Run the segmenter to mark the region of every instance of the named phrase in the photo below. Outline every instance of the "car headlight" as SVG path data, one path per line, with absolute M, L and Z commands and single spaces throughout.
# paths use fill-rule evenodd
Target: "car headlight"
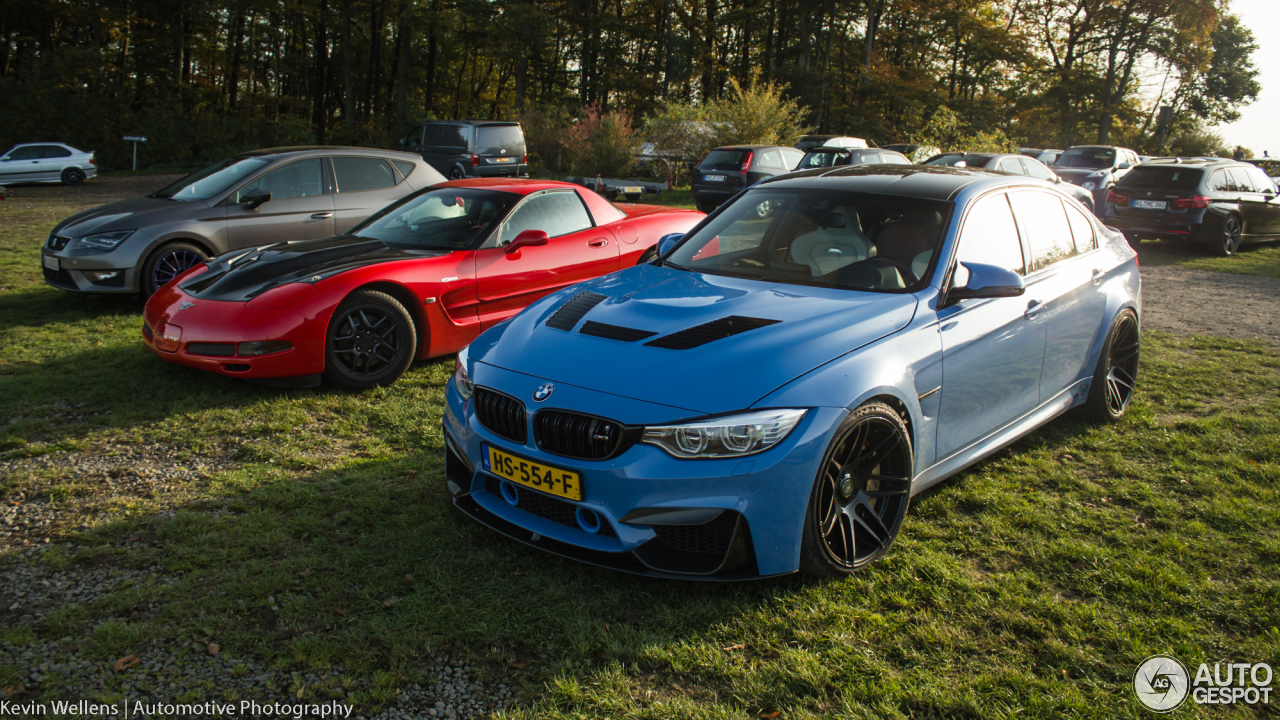
M 456 358 L 454 376 L 455 386 L 463 399 L 469 399 L 473 396 L 474 387 L 466 368 L 469 356 L 468 354 L 469 346 L 466 346 L 459 351 Z
M 646 427 L 642 436 L 642 442 L 655 445 L 677 458 L 720 458 L 745 456 L 765 451 L 782 441 L 805 415 L 806 410 L 799 409 L 757 411 L 684 424 Z
M 112 250 L 135 232 L 131 230 L 95 234 L 81 237 L 78 241 L 80 245 L 96 249 L 107 250 Z
M 1092 181 L 1085 181 L 1081 186 L 1086 190 L 1091 191 L 1095 189 L 1095 183 Z

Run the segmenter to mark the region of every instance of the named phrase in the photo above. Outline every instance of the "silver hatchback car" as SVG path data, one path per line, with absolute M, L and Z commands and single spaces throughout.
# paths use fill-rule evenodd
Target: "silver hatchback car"
M 55 226 L 41 255 L 46 283 L 62 290 L 90 293 L 139 294 L 144 298 L 191 266 L 230 250 L 280 241 L 315 239 L 343 233 L 381 208 L 417 190 L 446 180 L 414 154 L 361 148 L 329 147 L 293 147 L 251 151 L 214 163 L 148 196 L 108 204 L 76 214 Z

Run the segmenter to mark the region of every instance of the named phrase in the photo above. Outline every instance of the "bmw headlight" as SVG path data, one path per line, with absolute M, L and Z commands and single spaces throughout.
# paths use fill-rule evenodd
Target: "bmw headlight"
M 78 242 L 83 246 L 103 250 L 112 250 L 135 232 L 131 230 L 95 234 L 81 237 Z
M 474 387 L 467 371 L 468 354 L 469 346 L 466 346 L 459 351 L 456 358 L 454 376 L 455 386 L 461 396 L 465 399 L 469 399 L 473 396 Z
M 782 441 L 801 420 L 806 411 L 802 409 L 782 409 L 757 411 L 684 424 L 646 427 L 642 436 L 642 442 L 655 445 L 677 458 L 720 458 L 745 456 L 765 451 Z

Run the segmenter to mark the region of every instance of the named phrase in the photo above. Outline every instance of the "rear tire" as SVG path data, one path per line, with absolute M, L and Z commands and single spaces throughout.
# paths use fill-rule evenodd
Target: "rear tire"
M 139 291 L 144 301 L 171 280 L 192 267 L 209 259 L 209 254 L 202 248 L 189 242 L 172 242 L 155 250 L 143 265 L 142 276 L 139 280 Z
M 86 179 L 86 175 L 80 168 L 65 168 L 61 175 L 61 180 L 63 184 L 70 186 L 76 186 L 80 184 Z
M 465 177 L 465 175 L 461 169 L 455 166 L 450 169 L 448 179 L 451 180 L 456 180 L 461 179 Z
M 1228 215 L 1223 221 L 1217 244 L 1217 252 L 1223 256 L 1233 256 L 1239 249 L 1242 230 L 1240 220 L 1236 215 Z
M 326 336 L 324 375 L 329 381 L 346 390 L 361 391 L 392 383 L 405 373 L 415 357 L 418 345 L 415 328 L 411 317 L 403 305 L 388 293 L 372 290 L 358 290 L 344 299 L 332 316 Z
M 1135 252 L 1138 250 L 1142 239 L 1132 233 L 1125 233 L 1124 236 L 1127 242 Z
M 695 205 L 698 211 L 709 214 L 715 210 L 718 206 L 706 201 L 695 199 Z
M 823 458 L 811 492 L 805 517 L 801 545 L 800 569 L 807 574 L 823 577 L 845 577 L 874 563 L 886 554 L 900 530 L 908 508 L 913 470 L 913 455 L 909 432 L 902 418 L 891 408 L 881 402 L 870 402 L 854 410 L 841 424 Z
M 1135 393 L 1140 349 L 1139 325 L 1137 316 L 1132 310 L 1126 309 L 1119 314 L 1110 329 L 1099 359 L 1083 411 L 1085 418 L 1096 423 L 1109 423 L 1118 421 L 1126 414 Z
M 643 252 L 636 264 L 641 265 L 652 262 L 657 256 L 657 247 L 656 245 Z

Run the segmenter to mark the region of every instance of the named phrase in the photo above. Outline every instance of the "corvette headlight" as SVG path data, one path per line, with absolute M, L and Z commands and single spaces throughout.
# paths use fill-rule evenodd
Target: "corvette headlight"
M 1091 191 L 1095 189 L 1095 183 L 1092 181 L 1085 181 L 1081 186 L 1086 190 Z
M 655 445 L 677 458 L 720 458 L 746 456 L 767 450 L 783 440 L 804 416 L 806 411 L 801 409 L 757 411 L 684 424 L 646 427 L 642 436 L 642 442 Z
M 131 230 L 95 234 L 82 237 L 78 240 L 80 245 L 96 249 L 107 250 L 112 250 L 136 231 Z
M 463 348 L 458 352 L 455 363 L 455 369 L 454 376 L 455 386 L 463 399 L 469 399 L 473 396 L 474 387 L 466 368 L 469 356 L 468 354 L 469 346 Z

